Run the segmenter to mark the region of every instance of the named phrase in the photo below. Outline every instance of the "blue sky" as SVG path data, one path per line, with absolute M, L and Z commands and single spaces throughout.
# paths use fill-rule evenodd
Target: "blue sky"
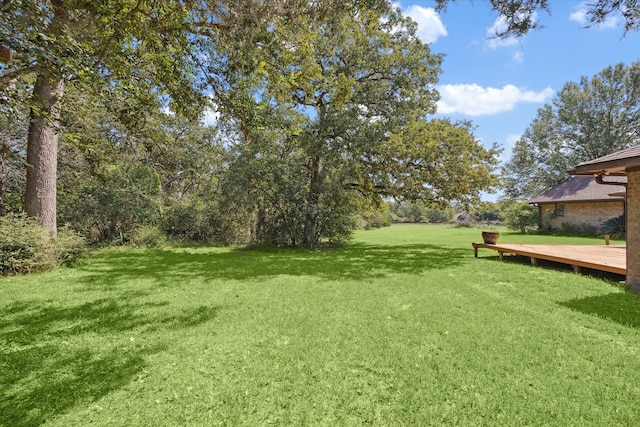
M 421 39 L 431 44 L 432 52 L 445 54 L 439 85 L 441 99 L 438 105 L 440 115 L 458 119 L 469 119 L 477 126 L 476 135 L 488 148 L 495 141 L 504 149 L 502 160 L 511 158 L 511 148 L 535 117 L 537 109 L 550 102 L 555 94 L 569 81 L 578 82 L 581 76 L 591 77 L 606 67 L 621 62 L 628 65 L 640 59 L 640 32 L 631 32 L 624 36 L 623 22 L 615 18 L 600 27 L 585 28 L 584 2 L 569 0 L 551 2 L 551 16 L 542 11 L 537 18 L 544 27 L 520 39 L 496 40 L 489 37 L 494 27 L 499 24 L 499 17 L 485 0 L 459 0 L 450 4 L 445 12 L 438 14 L 433 9 L 435 4 L 432 0 L 397 2 L 405 15 L 410 16 L 417 22 Z M 494 201 L 497 195 L 484 195 L 485 200 Z

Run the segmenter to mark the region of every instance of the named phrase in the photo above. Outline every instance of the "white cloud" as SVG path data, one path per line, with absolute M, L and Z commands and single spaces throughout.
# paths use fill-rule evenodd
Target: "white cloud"
M 424 43 L 433 43 L 437 41 L 439 37 L 447 36 L 448 34 L 439 16 L 433 8 L 426 8 L 416 5 L 412 5 L 403 11 L 403 15 L 411 17 L 411 19 L 417 23 L 418 28 L 417 35 Z
M 507 27 L 506 20 L 504 16 L 499 16 L 491 27 L 487 28 L 486 32 L 487 38 L 486 45 L 492 49 L 496 49 L 502 47 L 516 45 L 520 42 L 517 38 L 513 37 L 501 38 L 496 36 L 497 33 L 505 31 Z
M 589 23 L 587 7 L 586 3 L 582 3 L 581 5 L 577 6 L 576 10 L 569 15 L 569 19 L 583 26 L 587 26 L 591 23 Z M 618 27 L 620 23 L 620 15 L 613 15 L 603 22 L 597 25 L 596 28 L 601 29 L 610 29 Z
M 569 18 L 570 20 L 578 23 L 581 25 L 586 25 L 588 21 L 587 18 L 587 12 L 583 5 L 580 9 L 575 11 L 570 14 Z
M 539 92 L 524 90 L 513 85 L 506 85 L 501 88 L 485 87 L 475 84 L 457 84 L 455 85 L 441 85 L 437 87 L 442 99 L 438 100 L 438 113 L 445 114 L 459 113 L 470 116 L 492 115 L 513 110 L 518 103 L 543 103 L 552 96 L 554 91 L 548 87 Z

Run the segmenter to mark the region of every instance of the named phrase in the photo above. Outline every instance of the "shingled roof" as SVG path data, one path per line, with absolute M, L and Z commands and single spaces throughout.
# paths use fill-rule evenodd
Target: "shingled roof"
M 591 175 L 604 171 L 608 174 L 615 175 L 625 175 L 627 168 L 640 166 L 640 145 L 634 147 L 628 148 L 597 159 L 582 163 L 575 167 L 575 169 L 569 173 L 576 175 Z
M 566 203 L 596 201 L 621 201 L 621 196 L 611 196 L 615 193 L 619 194 L 624 187 L 617 185 L 598 184 L 593 176 L 573 176 L 571 179 L 549 190 L 541 195 L 529 200 L 528 203 L 532 204 L 549 203 Z M 626 182 L 626 177 L 612 177 L 606 177 L 607 181 L 616 182 Z

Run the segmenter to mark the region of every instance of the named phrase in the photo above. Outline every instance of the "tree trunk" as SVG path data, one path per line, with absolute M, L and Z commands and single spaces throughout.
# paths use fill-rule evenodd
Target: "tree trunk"
M 27 170 L 26 183 L 25 210 L 29 216 L 38 217 L 41 223 L 52 235 L 56 235 L 56 193 L 58 134 L 58 128 L 61 103 L 64 91 L 64 82 L 63 78 L 47 75 L 39 75 L 34 86 L 33 94 L 34 108 L 32 106 L 27 145 Z
M 319 204 L 322 182 L 322 175 L 320 169 L 320 158 L 316 156 L 312 161 L 310 169 L 311 174 L 310 185 L 308 196 L 304 232 L 304 247 L 312 248 L 318 243 L 317 226 L 319 212 L 320 208 Z

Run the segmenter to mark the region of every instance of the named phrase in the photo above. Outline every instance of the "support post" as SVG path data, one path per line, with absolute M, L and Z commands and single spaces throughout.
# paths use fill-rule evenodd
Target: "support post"
M 627 213 L 626 217 L 627 245 L 626 251 L 627 255 L 627 269 L 626 284 L 632 293 L 640 294 L 640 167 L 627 168 L 627 182 L 626 199 Z

